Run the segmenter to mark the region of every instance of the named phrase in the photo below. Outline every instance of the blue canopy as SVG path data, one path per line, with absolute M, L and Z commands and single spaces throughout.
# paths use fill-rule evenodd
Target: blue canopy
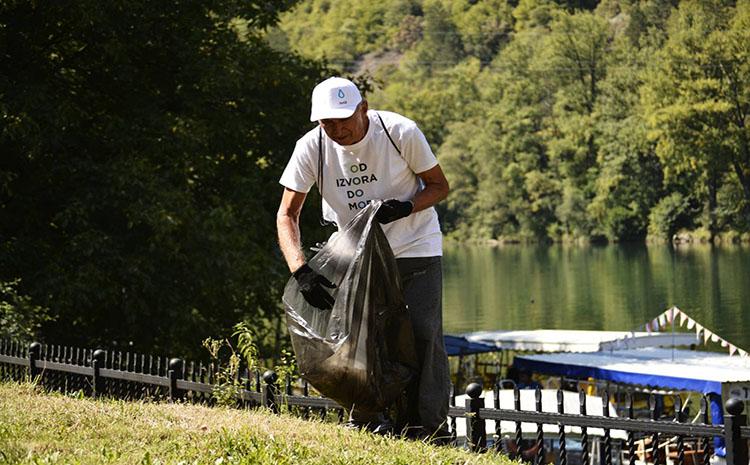
M 471 354 L 491 352 L 498 351 L 499 349 L 493 345 L 481 342 L 477 342 L 469 341 L 465 336 L 444 335 L 444 340 L 446 349 L 448 356 L 466 355 Z
M 707 352 L 671 349 L 644 348 L 640 349 L 605 351 L 585 353 L 562 353 L 516 356 L 513 363 L 519 370 L 581 378 L 589 377 L 602 380 L 672 389 L 693 391 L 708 394 L 721 394 L 722 383 L 733 382 L 750 382 L 750 358 Z

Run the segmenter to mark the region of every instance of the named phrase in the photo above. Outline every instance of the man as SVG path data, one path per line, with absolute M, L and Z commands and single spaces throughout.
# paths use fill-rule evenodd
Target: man
M 434 205 L 446 197 L 449 189 L 448 183 L 424 136 L 413 121 L 391 112 L 369 110 L 357 87 L 349 80 L 333 76 L 317 85 L 312 94 L 311 120 L 319 124 L 300 139 L 280 180 L 284 190 L 277 216 L 278 239 L 282 253 L 306 300 L 315 307 L 329 310 L 332 306 L 331 283 L 308 265 L 301 247 L 299 216 L 307 193 L 316 183 L 323 199 L 323 218 L 342 227 L 372 200 L 385 200 L 376 215 L 395 255 L 414 332 L 420 373 L 414 385 L 407 389 L 409 411 L 405 413 L 409 430 L 425 437 L 445 434 L 450 381 L 442 331 L 442 237 Z M 354 408 L 350 423 L 357 425 L 373 424 L 383 420 L 366 416 Z M 376 432 L 385 429 L 380 426 L 374 428 Z

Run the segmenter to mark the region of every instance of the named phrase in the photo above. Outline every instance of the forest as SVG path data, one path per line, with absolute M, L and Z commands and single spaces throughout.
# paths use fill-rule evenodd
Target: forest
M 601 2 L 532 0 L 510 2 L 499 0 L 403 0 L 371 1 L 305 0 L 284 15 L 268 36 L 274 47 L 294 51 L 305 57 L 320 60 L 372 84 L 369 99 L 372 107 L 399 112 L 415 120 L 426 134 L 451 184 L 452 193 L 441 209 L 443 230 L 456 240 L 499 240 L 508 242 L 665 240 L 684 230 L 697 240 L 748 240 L 750 228 L 750 1 L 605 0 Z
M 275 214 L 282 191 L 277 181 L 302 128 L 309 123 L 309 92 L 327 73 L 319 63 L 269 48 L 262 35 L 293 2 L 229 0 L 212 1 L 42 2 L 20 0 L 0 3 L 0 285 L 0 338 L 12 336 L 25 340 L 35 337 L 51 343 L 195 358 L 205 352 L 200 343 L 205 337 L 229 337 L 235 324 L 244 320 L 254 328 L 266 353 L 273 352 L 282 324 L 279 297 L 289 275 L 276 245 Z M 315 212 L 305 222 L 315 228 Z
M 399 112 L 416 121 L 427 136 L 451 184 L 451 195 L 439 208 L 444 233 L 455 240 L 530 242 L 666 240 L 683 232 L 704 241 L 750 240 L 750 2 L 632 0 L 593 2 L 469 0 L 338 0 L 118 2 L 42 2 L 16 0 L 0 4 L 0 337 L 184 356 L 199 356 L 203 338 L 228 336 L 238 321 L 253 327 L 262 354 L 279 354 L 285 328 L 280 296 L 289 275 L 276 245 L 275 216 L 282 189 L 277 182 L 297 139 L 309 128 L 309 95 L 316 82 L 336 73 L 351 76 L 361 84 L 374 108 Z M 319 225 L 315 199 L 310 199 L 302 222 L 306 246 L 330 234 Z

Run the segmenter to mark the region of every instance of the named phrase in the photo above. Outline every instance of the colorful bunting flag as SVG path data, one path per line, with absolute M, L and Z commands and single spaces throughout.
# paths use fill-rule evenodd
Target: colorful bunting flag
M 646 332 L 650 334 L 653 332 L 659 331 L 667 327 L 668 323 L 674 326 L 676 318 L 679 317 L 679 323 L 680 327 L 686 326 L 688 330 L 695 330 L 696 338 L 700 340 L 701 336 L 705 345 L 709 340 L 713 342 L 718 342 L 723 347 L 728 349 L 729 355 L 739 354 L 739 356 L 746 357 L 750 356 L 748 352 L 730 343 L 696 321 L 677 307 L 673 306 L 663 312 L 655 318 L 644 325 Z

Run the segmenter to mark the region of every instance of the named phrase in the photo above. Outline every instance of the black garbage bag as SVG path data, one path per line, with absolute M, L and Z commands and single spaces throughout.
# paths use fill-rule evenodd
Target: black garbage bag
M 305 301 L 294 278 L 290 279 L 284 293 L 288 327 L 300 372 L 321 394 L 334 400 L 346 408 L 355 408 L 364 412 L 380 412 L 396 400 L 416 372 L 416 357 L 413 332 L 405 304 L 398 271 L 393 253 L 381 226 L 374 218 L 381 201 L 371 203 L 325 245 L 309 262 L 309 266 L 338 286 L 332 292 L 335 302 L 331 310 L 321 310 L 312 306 Z

